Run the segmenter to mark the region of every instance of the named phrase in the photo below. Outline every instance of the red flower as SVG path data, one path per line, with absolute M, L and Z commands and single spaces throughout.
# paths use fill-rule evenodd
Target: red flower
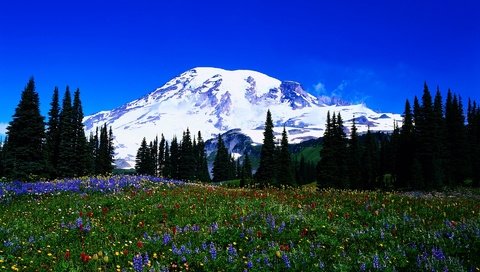
M 144 226 L 144 222 L 142 221 L 141 220 L 138 224 L 139 227 L 143 228 Z
M 280 250 L 283 251 L 289 251 L 289 245 L 280 245 Z
M 105 215 L 106 215 L 109 210 L 108 207 L 103 207 L 102 210 L 102 214 Z
M 305 228 L 301 230 L 300 236 L 303 237 L 307 236 L 308 234 L 308 230 L 309 229 Z
M 137 247 L 141 249 L 142 247 L 143 249 L 143 242 L 142 241 L 138 241 L 136 245 L 137 245 Z
M 92 213 L 91 211 L 87 213 L 87 216 L 91 218 L 92 216 L 93 218 L 93 211 Z
M 65 253 L 64 258 L 65 260 L 69 260 L 71 255 L 70 251 L 67 249 Z
M 173 236 L 174 235 L 176 235 L 176 230 L 177 232 L 176 226 L 172 227 Z
M 262 236 L 262 232 L 261 231 L 257 231 L 257 237 L 261 238 Z
M 123 255 L 128 255 L 128 252 L 130 252 L 126 249 L 123 250 Z
M 83 263 L 87 263 L 91 258 L 89 255 L 84 252 L 82 252 L 80 256 L 81 260 Z

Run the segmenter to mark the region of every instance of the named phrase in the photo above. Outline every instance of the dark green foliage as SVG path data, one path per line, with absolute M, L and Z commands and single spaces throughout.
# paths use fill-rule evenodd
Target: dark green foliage
M 45 130 L 44 117 L 40 115 L 39 104 L 39 98 L 35 88 L 34 78 L 31 78 L 22 93 L 20 101 L 15 110 L 13 117 L 7 128 L 7 134 L 8 138 L 4 147 L 5 157 L 5 174 L 12 179 L 29 180 L 45 176 L 46 169 L 45 150 L 44 142 L 45 138 Z
M 363 167 L 362 168 L 361 175 L 363 183 L 360 189 L 372 189 L 378 187 L 378 184 L 376 184 L 378 173 L 378 146 L 376 141 L 369 128 L 365 138 L 364 148 L 362 156 Z
M 180 177 L 179 169 L 180 159 L 180 151 L 178 141 L 176 137 L 177 136 L 174 136 L 171 142 L 170 151 L 170 172 L 171 178 L 175 179 L 179 179 Z
M 328 111 L 326 129 L 323 139 L 323 145 L 320 154 L 321 159 L 317 166 L 318 174 L 317 179 L 319 187 L 335 187 L 346 188 L 348 187 L 347 156 L 347 139 L 344 130 L 343 121 L 339 112 L 338 115 L 333 114 L 331 119 Z
M 158 150 L 158 157 L 157 155 L 158 161 L 157 163 L 158 167 L 158 175 L 161 176 L 165 176 L 165 167 L 166 161 L 165 163 L 166 145 L 165 147 L 166 143 L 163 133 L 161 136 L 161 138 Z
M 275 147 L 273 129 L 273 123 L 270 111 L 268 109 L 265 125 L 263 144 L 262 146 L 260 158 L 260 163 L 256 173 L 254 177 L 256 182 L 260 184 L 260 186 L 264 187 L 268 185 L 276 185 L 276 173 L 275 175 L 276 170 L 275 151 Z
M 277 179 L 280 185 L 292 186 L 297 185 L 293 177 L 292 171 L 291 160 L 289 149 L 287 133 L 285 127 L 284 128 L 282 134 L 281 144 L 278 159 L 278 166 Z
M 352 121 L 351 134 L 349 143 L 348 148 L 348 160 L 347 158 L 348 166 L 348 176 L 350 187 L 356 189 L 361 188 L 361 153 L 359 140 L 355 120 L 355 115 Z
M 73 169 L 76 176 L 82 176 L 87 174 L 88 154 L 88 146 L 87 141 L 84 130 L 83 119 L 84 115 L 80 98 L 80 91 L 78 87 L 74 94 L 73 107 L 73 115 L 74 131 L 73 148 L 76 155 L 76 160 L 72 164 Z
M 137 152 L 136 159 L 135 169 L 138 174 L 147 175 L 153 175 L 154 173 L 152 156 L 151 155 L 151 150 L 149 146 L 147 144 L 146 138 L 144 137 L 141 143 L 140 147 Z
M 73 165 L 76 161 L 75 144 L 74 146 L 76 125 L 75 123 L 70 91 L 68 85 L 67 87 L 64 96 L 62 105 L 62 109 L 60 115 L 60 121 L 59 125 L 60 131 L 60 148 L 58 168 L 57 172 L 59 176 L 64 177 L 71 177 L 75 176 L 75 168 Z
M 48 119 L 46 135 L 46 146 L 47 160 L 48 170 L 50 174 L 50 177 L 57 177 L 57 169 L 59 160 L 60 146 L 60 139 L 61 139 L 59 123 L 60 123 L 60 115 L 59 94 L 58 87 L 55 87 L 53 94 L 50 110 L 48 114 Z
M 98 145 L 96 149 L 95 156 L 96 154 L 95 161 L 95 170 L 96 174 L 107 174 L 112 173 L 114 167 L 113 162 L 114 149 L 113 144 L 113 133 L 111 127 L 108 131 L 106 123 L 100 130 L 100 134 L 98 140 Z M 97 134 L 98 136 L 98 129 Z
M 196 169 L 197 165 L 193 148 L 192 143 L 190 132 L 188 128 L 183 134 L 181 144 L 180 153 L 179 174 L 180 178 L 184 180 L 195 180 L 197 171 Z
M 194 155 L 196 163 L 197 163 L 196 168 L 197 174 L 196 172 L 197 179 L 203 182 L 211 182 L 210 175 L 208 170 L 208 166 L 207 159 L 205 151 L 205 143 L 201 135 L 200 131 L 199 131 L 196 139 L 197 143 L 194 149 Z
M 231 176 L 230 169 L 230 164 L 231 162 L 230 157 L 222 139 L 221 135 L 219 133 L 218 137 L 217 146 L 217 150 L 213 166 L 213 181 L 216 182 L 228 180 Z
M 252 168 L 250 158 L 247 152 L 244 156 L 243 160 L 243 164 L 241 165 L 240 180 L 240 187 L 243 187 L 251 182 L 253 178 L 252 172 Z

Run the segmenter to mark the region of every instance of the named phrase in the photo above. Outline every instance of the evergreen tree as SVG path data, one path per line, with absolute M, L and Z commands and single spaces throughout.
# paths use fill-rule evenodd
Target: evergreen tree
M 176 179 L 180 179 L 179 170 L 180 151 L 178 141 L 176 137 L 177 136 L 174 136 L 171 142 L 170 151 L 170 168 L 171 178 Z
M 151 154 L 150 156 L 152 160 L 151 166 L 152 168 L 151 175 L 154 176 L 158 176 L 158 163 L 159 147 L 158 136 L 156 136 L 152 144 L 151 150 Z
M 39 104 L 39 98 L 35 88 L 34 78 L 31 78 L 22 93 L 20 101 L 13 116 L 13 120 L 8 124 L 7 131 L 8 140 L 5 148 L 6 156 L 5 161 L 7 176 L 13 179 L 19 179 L 24 180 L 35 179 L 44 175 L 46 168 L 44 140 L 45 138 L 45 128 L 44 117 L 40 115 Z
M 150 174 L 151 166 L 151 152 L 149 147 L 147 144 L 146 138 L 144 137 L 139 148 L 137 152 L 136 159 L 135 169 L 138 175 L 139 174 L 144 175 L 148 175 Z
M 330 117 L 330 113 L 328 110 L 327 115 L 326 124 L 326 128 L 323 136 L 322 147 L 320 151 L 320 160 L 317 165 L 317 187 L 321 188 L 324 187 L 330 187 L 334 185 L 336 170 L 334 148 L 334 128 L 336 125 L 336 118 L 334 113 L 332 118 Z
M 397 174 L 398 184 L 399 188 L 410 188 L 413 184 L 412 185 L 413 175 L 412 170 L 413 162 L 412 158 L 416 157 L 415 153 L 414 138 L 415 137 L 414 130 L 413 115 L 411 109 L 410 104 L 408 100 L 406 100 L 404 114 L 400 136 L 399 143 L 397 166 Z
M 98 142 L 98 147 L 96 153 L 96 161 L 95 168 L 97 174 L 108 174 L 112 172 L 114 166 L 113 163 L 114 148 L 113 147 L 113 133 L 111 129 L 107 131 L 107 126 L 105 123 L 100 130 L 100 134 Z
M 376 184 L 377 173 L 378 165 L 378 160 L 377 153 L 378 155 L 377 145 L 373 136 L 369 128 L 365 137 L 365 146 L 362 157 L 363 164 L 362 173 L 362 179 L 364 183 L 363 189 L 373 189 L 379 184 Z
M 74 167 L 74 174 L 77 176 L 81 176 L 87 174 L 88 149 L 87 142 L 84 129 L 83 120 L 84 115 L 80 98 L 80 90 L 77 88 L 74 94 L 73 105 L 73 113 L 72 120 L 74 124 L 74 131 L 73 148 L 76 155 L 76 160 L 70 164 Z
M 357 189 L 361 187 L 360 181 L 361 179 L 361 153 L 359 140 L 355 120 L 355 115 L 352 120 L 352 123 L 350 141 L 348 147 L 348 177 L 351 188 Z
M 163 177 L 170 178 L 172 177 L 172 170 L 171 161 L 170 150 L 168 142 L 165 142 L 165 151 L 164 155 L 165 155 L 163 171 Z
M 274 136 L 273 131 L 273 123 L 270 111 L 268 109 L 265 125 L 263 144 L 261 150 L 260 159 L 260 163 L 254 178 L 255 178 L 256 182 L 260 184 L 260 186 L 264 187 L 267 185 L 276 183 L 275 177 L 276 168 L 276 164 L 274 156 L 275 152 Z
M 229 156 L 227 148 L 226 148 L 222 139 L 221 134 L 218 135 L 217 145 L 217 149 L 216 154 L 213 165 L 213 181 L 216 182 L 228 180 L 230 178 L 229 173 L 230 156 Z
M 207 159 L 205 151 L 205 144 L 200 132 L 199 130 L 197 138 L 196 152 L 196 157 L 197 167 L 196 165 L 197 173 L 197 179 L 203 182 L 210 182 L 210 175 L 209 173 Z
M 277 174 L 277 179 L 280 185 L 290 186 L 294 186 L 296 185 L 295 181 L 293 177 L 291 163 L 291 158 L 289 150 L 288 138 L 286 130 L 284 125 L 282 136 L 280 148 L 280 152 L 278 158 L 279 166 Z
M 60 177 L 71 177 L 75 176 L 75 168 L 74 164 L 76 163 L 75 142 L 76 135 L 75 131 L 76 129 L 76 125 L 74 121 L 74 115 L 69 87 L 67 85 L 62 104 L 62 109 L 60 114 L 59 123 L 60 134 L 59 155 L 59 159 L 57 172 Z
M 195 179 L 196 169 L 196 163 L 194 155 L 191 137 L 189 129 L 187 129 L 183 134 L 181 145 L 181 150 L 179 168 L 179 174 L 181 179 L 186 180 L 190 180 L 190 181 Z
M 343 125 L 343 121 L 339 112 L 338 115 L 333 114 L 331 119 L 329 111 L 327 114 L 327 119 L 326 130 L 324 134 L 322 146 L 320 153 L 321 160 L 319 162 L 317 166 L 318 172 L 318 181 L 317 185 L 320 187 L 336 187 L 343 188 L 348 187 L 348 180 L 347 165 L 348 161 L 347 152 L 347 140 Z
M 46 143 L 47 161 L 48 169 L 51 178 L 57 178 L 57 169 L 59 160 L 60 136 L 60 127 L 59 129 L 60 117 L 59 94 L 58 87 L 55 87 L 54 90 L 50 110 L 48 114 L 49 119 L 48 120 L 46 135 Z
M 248 153 L 245 153 L 243 163 L 241 167 L 240 183 L 240 187 L 244 187 L 251 182 L 252 178 L 253 178 L 252 173 L 252 168 L 250 159 Z
M 165 177 L 165 154 L 165 147 L 166 143 L 163 133 L 161 136 L 160 144 L 159 142 L 158 157 L 158 175 L 161 176 Z

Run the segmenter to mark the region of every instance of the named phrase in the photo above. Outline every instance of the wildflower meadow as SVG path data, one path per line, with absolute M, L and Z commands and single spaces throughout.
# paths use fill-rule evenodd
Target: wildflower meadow
M 293 271 L 480 271 L 480 193 L 471 190 L 470 196 L 409 194 L 393 192 L 338 190 L 329 189 L 321 191 L 311 190 L 307 187 L 291 189 L 268 188 L 264 189 L 232 188 L 167 180 L 145 176 L 113 176 L 29 183 L 17 182 L 0 183 L 0 270 L 7 271 Z

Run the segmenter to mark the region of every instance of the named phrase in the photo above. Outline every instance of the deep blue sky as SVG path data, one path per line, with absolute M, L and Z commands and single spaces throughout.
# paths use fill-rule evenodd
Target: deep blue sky
M 402 113 L 405 99 L 421 94 L 424 80 L 434 90 L 438 84 L 444 94 L 449 87 L 466 100 L 469 96 L 480 102 L 480 4 L 476 1 L 417 1 L 404 0 L 398 1 L 244 1 L 45 1 L 6 1 L 0 1 L 0 123 L 9 122 L 28 78 L 34 75 L 40 97 L 43 116 L 47 114 L 54 86 L 59 86 L 62 93 L 67 83 L 72 89 L 80 87 L 85 114 L 91 114 L 101 110 L 114 108 L 139 97 L 162 85 L 174 76 L 196 66 L 210 66 L 228 69 L 253 69 L 280 79 L 298 81 L 313 94 L 338 95 L 355 102 L 362 101 L 375 110 Z

